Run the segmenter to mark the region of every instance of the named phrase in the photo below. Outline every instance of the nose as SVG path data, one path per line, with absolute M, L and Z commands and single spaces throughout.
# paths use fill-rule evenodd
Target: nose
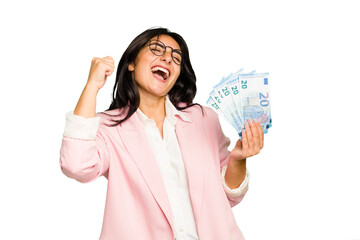
M 171 52 L 172 54 L 172 49 L 167 47 L 165 52 L 163 56 L 161 56 L 161 61 L 166 61 L 164 62 L 170 63 L 172 59 Z

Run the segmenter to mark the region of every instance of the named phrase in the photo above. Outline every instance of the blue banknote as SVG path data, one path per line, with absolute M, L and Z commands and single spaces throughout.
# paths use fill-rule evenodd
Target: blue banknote
M 245 123 L 249 118 L 259 122 L 265 134 L 267 133 L 269 128 L 272 126 L 271 107 L 269 81 L 269 73 L 257 73 L 254 71 L 248 73 L 244 73 L 242 69 L 241 69 L 236 72 L 225 77 L 216 85 L 213 88 L 207 101 L 207 104 L 213 108 L 217 113 L 223 117 L 235 128 L 241 138 L 241 131 L 245 128 Z

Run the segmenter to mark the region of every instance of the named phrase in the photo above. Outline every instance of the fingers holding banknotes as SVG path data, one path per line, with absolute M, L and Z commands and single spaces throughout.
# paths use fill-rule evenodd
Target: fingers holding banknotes
M 239 139 L 236 144 L 234 148 L 231 152 L 231 157 L 232 159 L 240 161 L 252 156 L 258 154 L 263 147 L 264 145 L 264 133 L 259 122 L 256 122 L 252 120 L 247 120 L 246 125 L 245 123 L 245 128 L 242 132 L 242 141 Z
M 114 60 L 112 57 L 108 56 L 103 58 L 94 57 L 92 60 L 87 84 L 88 85 L 92 86 L 98 89 L 101 89 L 104 85 L 106 81 L 107 77 L 111 75 L 115 69 Z

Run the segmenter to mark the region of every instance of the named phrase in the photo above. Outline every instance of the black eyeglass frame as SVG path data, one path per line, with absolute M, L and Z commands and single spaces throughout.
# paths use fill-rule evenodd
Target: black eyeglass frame
M 181 66 L 183 57 L 180 49 L 175 49 L 175 50 L 170 46 L 165 45 L 162 41 L 158 40 L 149 40 L 149 44 L 149 48 L 152 53 L 157 56 L 162 56 L 166 53 L 166 49 L 167 47 L 171 48 L 171 56 L 174 63 L 180 66 Z M 153 42 L 155 42 L 164 47 L 164 52 L 163 50 L 161 54 L 157 54 L 157 52 L 153 51 L 153 50 L 150 46 L 151 46 Z M 181 57 L 180 63 L 177 63 L 178 60 L 175 60 L 173 53 L 174 51 L 180 55 Z

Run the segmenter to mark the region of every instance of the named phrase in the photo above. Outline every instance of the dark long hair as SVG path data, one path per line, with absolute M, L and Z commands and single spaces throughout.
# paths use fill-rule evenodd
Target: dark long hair
M 122 56 L 118 65 L 115 83 L 113 89 L 112 102 L 108 110 L 119 109 L 123 111 L 117 116 L 121 116 L 126 112 L 126 116 L 122 119 L 118 120 L 111 120 L 115 123 L 111 125 L 112 127 L 122 123 L 132 116 L 138 108 L 140 103 L 140 95 L 135 81 L 132 77 L 132 73 L 128 69 L 129 64 L 134 63 L 137 56 L 141 49 L 147 44 L 149 40 L 156 36 L 167 35 L 171 37 L 179 44 L 182 55 L 181 69 L 180 74 L 173 87 L 168 93 L 170 101 L 179 110 L 184 110 L 192 106 L 198 105 L 204 113 L 202 106 L 193 102 L 197 90 L 196 85 L 196 77 L 190 61 L 188 48 L 186 43 L 180 35 L 165 28 L 150 28 L 139 35 L 132 41 Z M 180 107 L 180 103 L 186 104 Z

